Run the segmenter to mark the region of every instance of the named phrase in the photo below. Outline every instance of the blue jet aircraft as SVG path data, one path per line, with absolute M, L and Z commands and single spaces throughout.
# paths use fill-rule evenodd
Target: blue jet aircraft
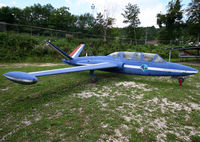
M 152 76 L 171 76 L 178 79 L 179 84 L 182 85 L 185 77 L 189 75 L 193 75 L 199 72 L 194 68 L 174 63 L 164 61 L 158 54 L 147 53 L 135 52 L 115 52 L 110 54 L 106 56 L 91 56 L 79 57 L 79 56 L 85 45 L 81 44 L 69 55 L 62 50 L 57 47 L 49 41 L 45 42 L 54 49 L 65 58 L 61 60 L 65 63 L 74 66 L 78 67 L 65 68 L 49 70 L 33 72 L 28 73 L 17 71 L 2 74 L 8 79 L 15 82 L 23 84 L 33 84 L 39 81 L 38 80 L 37 77 L 41 76 L 59 74 L 74 72 L 90 70 L 91 81 L 93 82 L 97 79 L 94 75 L 94 70 L 101 70 L 111 72 L 129 74 L 137 75 Z

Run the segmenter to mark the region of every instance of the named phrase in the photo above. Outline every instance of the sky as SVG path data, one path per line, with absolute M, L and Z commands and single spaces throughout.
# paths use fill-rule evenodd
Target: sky
M 158 13 L 162 13 L 162 14 L 166 13 L 167 5 L 170 0 L 0 0 L 0 7 L 5 6 L 13 7 L 17 7 L 22 9 L 26 7 L 26 6 L 30 6 L 39 3 L 43 5 L 50 3 L 54 8 L 59 8 L 63 6 L 69 7 L 72 14 L 79 15 L 86 13 L 90 13 L 94 15 L 95 16 L 98 12 L 102 12 L 103 14 L 106 10 L 106 12 L 109 17 L 111 17 L 115 18 L 115 22 L 114 26 L 117 27 L 122 27 L 127 26 L 127 25 L 123 23 L 124 18 L 121 14 L 125 8 L 125 7 L 129 2 L 132 4 L 136 4 L 139 6 L 140 10 L 139 18 L 141 23 L 140 26 L 146 27 L 147 26 L 153 26 L 158 27 L 156 23 L 156 16 Z M 190 4 L 191 0 L 182 0 L 183 9 L 184 8 L 186 8 L 188 4 L 189 2 Z M 92 3 L 93 4 L 95 5 L 95 9 L 93 11 L 91 8 Z

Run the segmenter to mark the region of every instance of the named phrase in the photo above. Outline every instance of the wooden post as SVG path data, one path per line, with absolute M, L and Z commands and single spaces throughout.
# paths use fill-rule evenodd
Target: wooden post
M 145 41 L 145 46 L 147 43 L 147 28 L 146 30 Z
M 134 33 L 135 41 L 135 45 L 137 45 L 136 32 L 135 26 L 134 28 Z

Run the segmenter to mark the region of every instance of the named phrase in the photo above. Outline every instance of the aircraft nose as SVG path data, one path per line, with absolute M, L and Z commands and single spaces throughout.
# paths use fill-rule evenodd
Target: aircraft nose
M 194 68 L 188 66 L 184 66 L 184 70 L 189 74 L 194 74 L 198 73 L 198 70 Z
M 199 70 L 192 68 L 192 72 L 193 70 L 195 74 L 199 72 L 197 71 Z

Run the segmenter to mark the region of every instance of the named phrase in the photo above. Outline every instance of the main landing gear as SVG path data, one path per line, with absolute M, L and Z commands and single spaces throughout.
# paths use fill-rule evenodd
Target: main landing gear
M 90 74 L 91 80 L 90 81 L 91 83 L 95 83 L 97 80 L 97 78 L 94 74 L 94 70 L 90 70 Z

